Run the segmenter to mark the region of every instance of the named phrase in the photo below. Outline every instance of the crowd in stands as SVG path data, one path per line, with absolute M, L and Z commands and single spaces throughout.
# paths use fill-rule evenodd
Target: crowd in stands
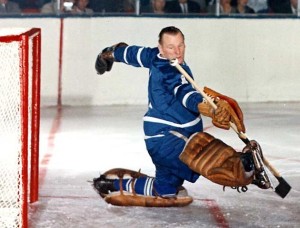
M 122 13 L 133 14 L 175 14 L 181 15 L 192 14 L 214 15 L 217 11 L 222 15 L 249 14 L 292 14 L 297 15 L 297 8 L 298 0 L 219 0 L 220 6 L 219 10 L 216 10 L 216 0 L 138 0 L 140 1 L 132 0 L 0 0 L 0 14 L 40 13 L 45 14 L 57 14 L 61 13 L 80 14 L 100 14 L 118 14 Z M 137 2 L 139 5 L 137 13 Z

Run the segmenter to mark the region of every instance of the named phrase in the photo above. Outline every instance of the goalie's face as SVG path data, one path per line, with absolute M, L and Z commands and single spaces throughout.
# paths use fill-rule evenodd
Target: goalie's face
M 162 55 L 162 57 L 169 59 L 169 60 L 177 58 L 180 65 L 181 64 L 182 64 L 184 60 L 185 49 L 185 45 L 184 38 L 181 33 L 174 34 L 170 34 L 167 33 L 163 34 L 161 41 L 158 47 L 161 55 Z

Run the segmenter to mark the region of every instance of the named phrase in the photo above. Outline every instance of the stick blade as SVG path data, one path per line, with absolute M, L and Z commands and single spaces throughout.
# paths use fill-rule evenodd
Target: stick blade
M 291 186 L 287 183 L 283 177 L 276 177 L 279 182 L 279 184 L 275 189 L 275 191 L 280 197 L 285 198 L 288 193 L 290 192 L 291 188 Z

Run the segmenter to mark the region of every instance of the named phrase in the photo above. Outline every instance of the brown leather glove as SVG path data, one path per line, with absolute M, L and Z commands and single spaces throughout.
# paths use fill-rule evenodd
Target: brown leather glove
M 206 101 L 198 104 L 198 109 L 200 113 L 208 117 L 212 117 L 212 123 L 216 126 L 223 129 L 227 129 L 227 131 L 230 127 L 230 122 L 233 122 L 237 127 L 237 131 L 245 133 L 245 127 L 243 121 L 243 114 L 238 104 L 235 100 L 231 98 L 216 92 L 206 87 L 205 86 L 204 91 L 207 95 L 213 99 L 217 107 L 215 111 Z

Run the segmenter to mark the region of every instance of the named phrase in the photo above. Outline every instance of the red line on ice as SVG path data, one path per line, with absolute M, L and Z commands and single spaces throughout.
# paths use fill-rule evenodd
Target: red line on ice
M 222 228 L 228 228 L 230 227 L 227 220 L 226 219 L 223 214 L 221 209 L 218 204 L 217 204 L 215 200 L 211 199 L 196 199 L 202 201 L 207 205 L 209 210 L 211 214 L 215 220 L 217 224 L 217 227 Z
M 61 106 L 58 106 L 57 108 L 57 112 L 52 124 L 51 130 L 50 130 L 48 138 L 48 142 L 47 153 L 46 153 L 41 161 L 40 165 L 39 174 L 39 187 L 41 187 L 44 183 L 47 171 L 48 165 L 52 157 L 55 143 L 55 136 L 58 131 L 60 127 L 62 113 Z M 31 203 L 30 208 L 32 214 L 36 213 L 38 209 L 38 205 L 36 204 L 32 204 Z M 30 219 L 29 222 L 28 227 L 32 227 L 32 222 Z
M 40 176 L 39 180 L 40 186 L 44 183 L 46 174 L 47 172 L 47 167 L 52 157 L 55 143 L 55 136 L 58 131 L 60 127 L 62 112 L 62 108 L 59 106 L 58 106 L 56 115 L 53 121 L 52 125 L 48 138 L 48 143 L 47 152 L 44 156 L 41 162 L 40 173 L 39 177 Z

